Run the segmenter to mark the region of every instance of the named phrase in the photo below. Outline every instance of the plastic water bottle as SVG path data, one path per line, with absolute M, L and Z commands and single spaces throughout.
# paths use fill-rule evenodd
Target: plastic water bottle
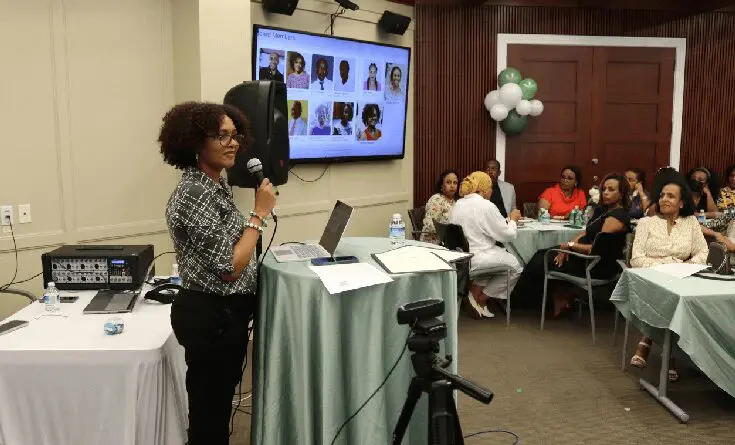
M 169 283 L 177 285 L 181 285 L 181 280 L 179 274 L 179 265 L 175 263 L 172 266 L 172 270 L 171 275 L 169 279 Z
M 578 219 L 578 215 L 580 211 L 578 206 L 574 206 L 576 207 L 570 212 L 568 216 L 568 220 L 569 224 L 573 225 L 577 225 Z
M 397 213 L 392 215 L 391 222 L 389 226 L 389 238 L 392 245 L 401 246 L 405 244 L 405 225 L 399 213 Z
M 550 224 L 550 219 L 551 221 L 550 215 L 547 209 L 546 209 L 541 208 L 539 212 L 539 221 L 543 224 Z
M 45 306 L 46 311 L 53 312 L 59 310 L 59 292 L 56 287 L 54 282 L 48 282 L 47 288 L 44 294 L 44 298 Z

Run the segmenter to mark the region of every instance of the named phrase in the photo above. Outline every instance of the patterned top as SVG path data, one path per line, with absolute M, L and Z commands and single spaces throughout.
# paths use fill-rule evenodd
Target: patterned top
M 422 231 L 427 233 L 422 233 L 421 237 L 421 241 L 438 244 L 438 240 L 433 221 L 435 219 L 442 223 L 448 223 L 449 219 L 449 215 L 456 201 L 447 199 L 443 194 L 438 193 L 433 195 L 432 195 L 425 206 L 426 213 L 423 222 L 423 227 Z
M 706 264 L 708 253 L 708 246 L 698 222 L 695 216 L 681 217 L 677 218 L 670 234 L 668 233 L 667 220 L 659 215 L 639 219 L 632 248 L 631 267 L 649 267 L 657 265 L 686 262 L 696 264 Z
M 308 73 L 304 72 L 299 74 L 295 73 L 288 74 L 286 83 L 288 88 L 302 88 L 307 89 L 309 88 L 310 78 Z
M 221 177 L 218 184 L 197 168 L 190 167 L 185 169 L 181 179 L 170 197 L 165 212 L 169 230 L 174 246 L 180 270 L 180 277 L 184 288 L 222 295 L 228 295 L 238 293 L 254 293 L 256 285 L 256 262 L 255 255 L 237 280 L 230 282 L 221 280 L 221 274 L 230 274 L 234 271 L 233 258 L 233 248 L 242 235 L 246 219 L 236 208 L 233 197 Z
M 728 188 L 730 187 L 724 186 L 720 191 L 720 195 L 717 201 L 717 206 L 720 210 L 724 210 L 735 207 L 735 190 Z

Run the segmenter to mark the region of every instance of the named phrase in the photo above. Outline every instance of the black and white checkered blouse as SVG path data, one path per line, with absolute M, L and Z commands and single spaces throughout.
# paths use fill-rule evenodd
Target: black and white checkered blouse
M 166 209 L 166 217 L 169 230 L 177 256 L 182 284 L 184 288 L 222 295 L 228 295 L 236 293 L 254 293 L 256 288 L 256 265 L 255 254 L 237 281 L 227 282 L 220 278 L 222 274 L 229 274 L 234 271 L 233 260 L 233 248 L 242 235 L 246 219 L 235 206 L 233 196 L 221 177 L 218 184 L 197 168 L 187 168 L 168 202 Z

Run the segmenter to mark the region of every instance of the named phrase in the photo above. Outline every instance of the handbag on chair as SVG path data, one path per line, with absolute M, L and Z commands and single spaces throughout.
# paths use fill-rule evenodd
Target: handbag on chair
M 709 267 L 711 272 L 722 275 L 731 275 L 732 273 L 730 261 L 730 255 L 726 248 L 723 244 L 716 242 L 709 243 L 709 253 L 706 262 Z

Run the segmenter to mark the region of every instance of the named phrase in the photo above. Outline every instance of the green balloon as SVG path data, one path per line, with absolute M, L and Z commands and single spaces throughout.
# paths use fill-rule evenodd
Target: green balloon
M 502 87 L 504 85 L 509 83 L 513 83 L 517 84 L 521 81 L 522 77 L 520 73 L 516 68 L 508 67 L 499 73 L 498 78 L 498 87 Z
M 531 78 L 526 78 L 519 82 L 519 85 L 521 88 L 523 95 L 522 94 L 523 99 L 528 100 L 532 99 L 538 91 L 538 87 L 536 81 Z
M 507 118 L 500 122 L 501 129 L 508 135 L 516 135 L 521 133 L 526 127 L 528 121 L 527 116 L 522 116 L 518 114 L 515 110 L 511 110 L 508 115 Z

